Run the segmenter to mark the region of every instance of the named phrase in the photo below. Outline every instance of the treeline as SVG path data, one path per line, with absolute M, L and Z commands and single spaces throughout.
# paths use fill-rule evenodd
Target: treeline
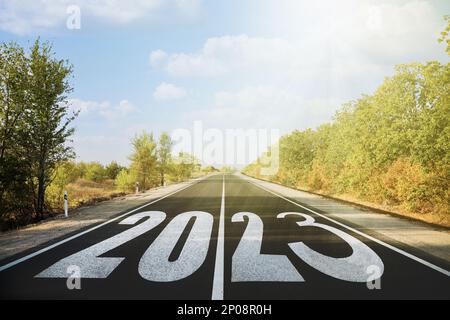
M 267 178 L 285 185 L 316 191 L 327 194 L 348 196 L 358 199 L 418 214 L 428 214 L 434 218 L 426 220 L 450 225 L 450 65 L 432 61 L 424 64 L 415 63 L 397 66 L 394 75 L 386 79 L 373 95 L 365 95 L 344 105 L 331 123 L 325 124 L 314 130 L 295 131 L 281 138 L 279 142 L 280 158 L 280 167 L 277 174 Z M 261 165 L 257 162 L 246 167 L 244 172 L 252 176 L 261 177 L 260 173 Z
M 27 52 L 15 43 L 4 43 L 0 45 L 0 227 L 7 225 L 13 226 L 42 219 L 47 209 L 45 196 L 46 190 L 53 178 L 54 171 L 59 164 L 74 157 L 74 151 L 66 144 L 73 131 L 70 124 L 77 114 L 70 114 L 67 102 L 67 96 L 72 90 L 69 82 L 72 72 L 72 68 L 67 61 L 55 59 L 51 46 L 47 43 L 42 44 L 38 39 Z
M 200 173 L 202 170 L 200 163 L 195 157 L 187 153 L 180 153 L 173 157 L 172 152 L 173 141 L 167 133 L 162 133 L 157 141 L 152 134 L 144 132 L 132 139 L 133 151 L 129 158 L 131 163 L 129 167 L 121 170 L 118 174 L 115 181 L 119 190 L 126 192 L 135 190 L 137 183 L 140 190 L 146 190 L 153 187 L 163 186 L 168 182 L 177 182 L 186 180 L 192 177 L 195 172 Z
M 162 133 L 157 141 L 152 134 L 144 132 L 132 138 L 133 153 L 129 156 L 130 164 L 127 168 L 114 161 L 105 166 L 98 162 L 79 162 L 69 161 L 63 162 L 56 168 L 53 179 L 46 191 L 47 204 L 51 208 L 58 209 L 62 208 L 64 191 L 69 191 L 69 202 L 70 206 L 76 206 L 97 197 L 102 198 L 111 194 L 135 192 L 136 188 L 141 192 L 159 186 L 163 186 L 168 183 L 184 181 L 192 177 L 207 173 L 214 172 L 214 168 L 202 168 L 198 160 L 194 157 L 186 153 L 181 153 L 175 156 L 171 155 L 173 143 L 168 133 Z
M 97 162 L 85 163 L 74 163 L 75 153 L 70 144 L 70 138 L 75 131 L 70 126 L 78 113 L 71 113 L 67 99 L 72 90 L 69 80 L 72 74 L 72 66 L 65 60 L 56 59 L 50 43 L 41 43 L 38 38 L 29 50 L 24 49 L 15 43 L 4 43 L 0 45 L 0 230 L 9 229 L 43 219 L 62 207 L 64 190 L 69 190 L 70 203 L 75 206 L 103 196 L 110 196 L 117 191 L 124 192 L 133 192 L 137 183 L 141 191 L 157 186 L 164 185 L 169 181 L 184 181 L 201 170 L 198 160 L 185 152 L 173 157 L 171 152 L 173 143 L 167 133 L 162 133 L 157 141 L 151 133 L 143 133 L 132 140 L 133 152 L 130 157 L 130 167 L 125 167 L 113 162 L 105 166 Z M 200 173 L 211 172 L 209 168 Z

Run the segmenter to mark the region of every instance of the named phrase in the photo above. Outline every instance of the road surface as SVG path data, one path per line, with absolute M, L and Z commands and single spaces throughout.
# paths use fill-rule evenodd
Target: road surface
M 218 174 L 199 181 L 183 189 L 92 228 L 80 231 L 29 252 L 0 263 L 0 294 L 2 299 L 209 299 L 387 299 L 396 298 L 409 299 L 450 298 L 450 276 L 447 265 L 420 256 L 366 234 L 364 230 L 348 227 L 345 221 L 336 221 L 315 210 L 273 193 L 237 176 Z

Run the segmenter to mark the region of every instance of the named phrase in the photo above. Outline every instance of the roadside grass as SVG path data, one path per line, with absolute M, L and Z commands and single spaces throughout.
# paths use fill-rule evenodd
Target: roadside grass
M 432 224 L 450 228 L 450 214 L 447 210 L 447 206 L 443 205 L 438 207 L 435 203 L 432 211 L 415 211 L 409 210 L 405 204 L 393 204 L 386 201 L 381 202 L 365 200 L 355 195 L 348 193 L 331 192 L 325 189 L 315 189 L 299 183 L 292 184 L 280 182 L 272 177 L 268 177 L 249 175 L 250 176 L 261 180 L 270 182 L 294 189 L 332 198 L 337 200 L 341 200 L 369 208 L 378 209 L 399 216 L 410 218 Z
M 100 182 L 95 182 L 80 178 L 74 182 L 67 185 L 65 189 L 68 192 L 69 208 L 76 208 L 84 205 L 88 205 L 107 200 L 120 196 L 126 195 L 126 193 L 118 191 L 114 183 L 114 180 L 107 180 Z M 63 195 L 60 194 L 56 195 L 49 195 L 52 210 L 57 212 L 63 210 Z
M 398 205 L 380 204 L 372 202 L 362 200 L 350 194 L 331 194 L 323 193 L 323 195 L 328 196 L 368 207 L 378 209 L 392 213 L 396 215 L 402 216 L 422 221 L 429 223 L 446 227 L 450 227 L 450 214 L 442 210 L 435 210 L 431 212 L 416 212 L 409 210 L 402 205 Z

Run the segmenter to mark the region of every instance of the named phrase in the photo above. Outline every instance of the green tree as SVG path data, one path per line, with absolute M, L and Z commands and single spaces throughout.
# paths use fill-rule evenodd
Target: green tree
M 83 176 L 85 179 L 96 182 L 100 182 L 104 181 L 107 177 L 107 173 L 106 170 L 103 165 L 98 162 L 92 162 L 87 164 L 86 170 Z
M 165 132 L 160 135 L 159 142 L 157 153 L 158 159 L 158 167 L 160 175 L 160 185 L 164 187 L 165 181 L 165 176 L 169 170 L 171 162 L 171 151 L 173 144 L 173 142 L 168 134 Z
M 130 167 L 132 171 L 140 185 L 141 190 L 146 190 L 154 184 L 156 173 L 157 175 L 157 146 L 154 140 L 153 134 L 144 132 L 142 134 L 138 135 L 132 140 L 133 152 L 129 158 L 131 161 L 131 165 Z
M 22 145 L 21 140 L 24 134 L 24 119 L 27 102 L 28 64 L 24 50 L 15 43 L 5 43 L 0 46 L 0 217 L 4 220 L 9 218 L 4 216 L 14 212 L 17 214 L 24 211 L 29 213 L 29 191 L 27 181 L 30 175 L 30 171 L 26 165 L 24 159 L 24 149 Z
M 27 90 L 29 94 L 27 98 L 27 111 L 25 115 L 25 126 L 24 135 L 21 140 L 27 152 L 26 157 L 31 173 L 30 182 L 34 196 L 34 209 L 38 218 L 43 216 L 45 201 L 45 191 L 50 182 L 57 165 L 74 157 L 73 149 L 66 143 L 75 130 L 69 126 L 77 114 L 70 114 L 66 96 L 73 90 L 68 82 L 73 70 L 66 60 L 59 60 L 55 58 L 50 44 L 46 43 L 41 44 L 38 38 L 31 49 L 31 53 L 28 59 L 28 73 Z
M 61 206 L 61 203 L 63 203 L 63 195 L 67 185 L 74 182 L 81 177 L 78 169 L 76 163 L 71 161 L 67 161 L 60 164 L 54 171 L 54 176 L 51 183 L 46 190 L 46 201 L 50 207 L 56 207 Z
M 122 169 L 117 176 L 115 180 L 115 184 L 120 191 L 126 192 L 130 192 L 134 190 L 136 181 L 136 176 L 134 176 L 133 172 L 130 171 L 126 169 Z
M 417 63 L 398 65 L 393 76 L 386 78 L 373 95 L 362 95 L 359 99 L 344 104 L 331 123 L 322 125 L 316 130 L 295 131 L 280 138 L 280 170 L 276 176 L 267 178 L 285 184 L 297 186 L 330 194 L 344 194 L 375 203 L 392 205 L 405 210 L 411 210 L 420 213 L 435 213 L 437 217 L 448 217 L 450 198 L 450 93 L 450 64 L 443 65 L 435 60 L 422 64 Z M 261 166 L 258 161 L 244 168 L 245 173 L 258 177 L 261 171 Z
M 441 32 L 441 36 L 438 40 L 441 44 L 441 42 L 445 42 L 447 46 L 446 49 L 447 54 L 449 54 L 450 56 L 450 36 L 449 38 L 450 30 L 450 15 L 446 15 L 445 17 L 444 15 L 444 19 L 447 23 L 447 25 L 445 29 Z
M 171 173 L 173 179 L 177 181 L 182 181 L 190 178 L 194 170 L 198 164 L 198 160 L 192 155 L 184 152 L 180 152 L 174 159 L 172 166 Z
M 116 179 L 117 176 L 122 169 L 124 169 L 124 167 L 120 166 L 116 161 L 112 161 L 111 163 L 107 165 L 105 169 L 106 171 L 106 176 L 110 179 Z

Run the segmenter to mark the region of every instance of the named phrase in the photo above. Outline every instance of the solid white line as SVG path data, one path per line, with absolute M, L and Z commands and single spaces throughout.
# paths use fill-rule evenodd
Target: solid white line
M 28 260 L 34 257 L 50 250 L 58 246 L 68 242 L 95 230 L 120 219 L 145 207 L 155 203 L 173 195 L 184 190 L 189 187 L 194 185 L 200 181 L 207 178 L 209 176 L 206 176 L 199 179 L 193 181 L 193 182 L 182 188 L 166 195 L 151 202 L 141 206 L 123 214 L 91 228 L 89 229 L 62 240 L 56 243 L 37 251 L 18 259 L 0 267 L 0 272 L 10 268 L 18 264 Z
M 293 204 L 301 208 L 317 215 L 338 225 L 362 236 L 366 238 L 390 249 L 417 262 L 422 264 L 443 274 L 450 277 L 450 271 L 448 271 L 427 261 L 424 260 L 396 247 L 389 244 L 373 237 L 353 228 L 315 211 L 306 207 L 283 196 L 266 188 L 251 180 L 247 180 L 253 184 L 262 189 Z
M 223 175 L 222 198 L 220 212 L 218 237 L 217 242 L 216 257 L 214 274 L 213 285 L 212 300 L 223 300 L 224 282 L 224 241 L 225 205 L 225 175 Z

